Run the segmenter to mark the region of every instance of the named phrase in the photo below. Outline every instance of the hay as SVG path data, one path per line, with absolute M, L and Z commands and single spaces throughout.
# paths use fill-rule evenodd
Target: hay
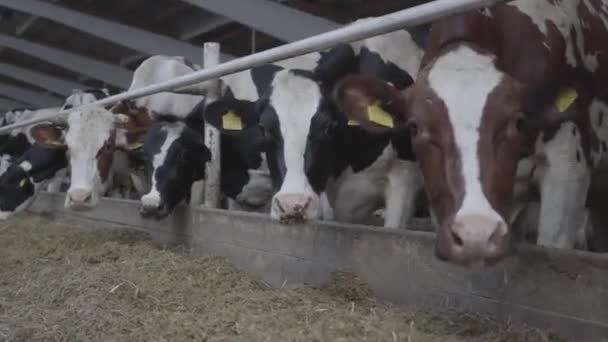
M 326 289 L 305 288 L 273 290 L 264 283 L 239 270 L 222 258 L 192 256 L 188 251 L 160 246 L 146 239 L 144 234 L 125 231 L 95 231 L 63 226 L 39 217 L 19 217 L 0 224 L 0 341 L 279 341 L 558 341 L 555 337 L 536 330 L 505 326 L 475 315 L 404 310 L 378 303 L 369 297 L 369 291 L 363 282 L 349 274 L 337 273 Z

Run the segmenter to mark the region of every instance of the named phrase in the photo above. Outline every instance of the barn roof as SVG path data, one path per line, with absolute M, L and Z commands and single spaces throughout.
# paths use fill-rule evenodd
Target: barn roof
M 430 0 L 153 0 L 0 0 L 0 111 L 23 106 L 43 107 L 57 105 L 73 88 L 107 87 L 116 92 L 128 88 L 132 71 L 147 57 L 153 54 L 182 55 L 200 63 L 202 58 L 202 43 L 209 41 L 220 42 L 224 59 L 240 57 L 330 30 L 358 18 L 382 15 Z

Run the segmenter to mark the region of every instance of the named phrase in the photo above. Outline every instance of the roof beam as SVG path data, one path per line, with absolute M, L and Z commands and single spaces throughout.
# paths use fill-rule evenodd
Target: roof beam
M 6 97 L 26 103 L 28 103 L 40 107 L 46 107 L 59 106 L 63 103 L 63 99 L 45 94 L 41 92 L 38 92 L 11 85 L 4 83 L 0 83 L 0 95 Z
M 8 98 L 0 98 L 0 108 L 1 108 L 5 111 L 12 110 L 10 109 L 19 108 L 28 107 L 29 105 L 20 101 L 13 100 Z M 4 114 L 5 113 L 0 113 L 0 115 Z
M 198 36 L 219 28 L 228 24 L 232 22 L 232 21 L 226 18 L 218 16 L 213 16 L 206 20 L 198 20 L 189 24 L 184 25 L 184 26 L 179 34 L 179 38 L 183 40 L 189 40 Z
M 178 55 L 186 57 L 194 62 L 202 60 L 202 48 L 173 38 L 115 22 L 56 5 L 38 0 L 0 0 L 0 5 L 15 10 L 51 20 L 73 28 L 149 55 Z M 224 60 L 232 59 L 232 56 L 224 55 Z
M 292 42 L 335 29 L 340 27 L 341 25 L 325 19 L 267 0 L 181 0 L 190 4 L 233 20 L 257 30 L 287 42 Z M 17 2 L 22 0 L 11 0 Z
M 28 83 L 38 87 L 46 89 L 52 92 L 66 97 L 70 95 L 74 89 L 82 89 L 86 87 L 78 83 L 48 75 L 37 71 L 13 65 L 12 64 L 0 63 L 0 74 L 13 78 L 13 79 Z
M 62 67 L 101 81 L 113 86 L 124 89 L 128 89 L 132 78 L 132 72 L 127 69 L 94 59 L 82 56 L 66 51 L 6 35 L 0 34 L 0 45 L 2 45 Z

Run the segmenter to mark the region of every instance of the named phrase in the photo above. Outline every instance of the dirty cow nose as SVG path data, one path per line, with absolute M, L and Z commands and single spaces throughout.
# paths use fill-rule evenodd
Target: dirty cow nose
M 506 223 L 501 219 L 495 219 L 479 215 L 466 215 L 455 218 L 452 224 L 445 229 L 441 229 L 436 248 L 437 255 L 440 259 L 466 265 L 476 264 L 489 265 L 496 263 L 504 257 L 510 252 L 511 242 L 511 238 Z
M 273 216 L 277 217 L 281 222 L 285 223 L 300 222 L 315 218 L 315 207 L 313 203 L 313 198 L 310 196 L 299 194 L 281 194 L 276 196 L 272 202 L 272 210 Z
M 74 209 L 89 209 L 92 205 L 92 192 L 88 190 L 82 189 L 72 189 L 67 194 L 68 200 L 68 204 L 69 208 Z

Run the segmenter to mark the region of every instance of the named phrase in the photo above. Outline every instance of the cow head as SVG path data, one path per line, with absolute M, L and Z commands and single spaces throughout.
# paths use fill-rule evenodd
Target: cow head
M 265 151 L 274 187 L 277 191 L 272 200 L 271 217 L 285 221 L 298 221 L 318 218 L 320 214 L 319 205 L 319 198 L 307 180 L 304 170 L 304 157 L 307 136 L 310 126 L 312 117 L 316 112 L 322 98 L 319 84 L 307 75 L 291 70 L 282 70 L 275 74 L 268 97 L 263 98 L 254 105 L 245 101 L 232 100 L 223 104 L 215 103 L 206 110 L 205 115 L 208 122 L 218 128 L 224 134 L 245 137 L 247 134 L 251 149 L 258 152 Z M 234 129 L 233 122 L 238 123 L 244 129 Z
M 188 196 L 193 182 L 204 178 L 205 163 L 211 159 L 211 153 L 204 144 L 203 123 L 201 122 L 196 127 L 192 127 L 182 120 L 175 120 L 158 122 L 149 129 L 144 140 L 144 151 L 146 163 L 146 182 L 150 190 L 141 197 L 141 205 L 140 214 L 144 217 L 149 217 L 159 220 L 169 215 L 175 207 Z
M 67 167 L 66 146 L 62 143 L 63 131 L 58 127 L 47 124 L 38 124 L 29 130 L 36 142 L 0 176 L 0 219 L 5 219 L 13 214 L 23 210 L 30 204 L 39 189 L 60 170 Z
M 398 128 L 407 127 L 422 171 L 433 218 L 438 227 L 437 234 L 436 253 L 439 258 L 461 264 L 493 264 L 511 252 L 511 236 L 506 220 L 511 210 L 514 179 L 517 164 L 531 149 L 540 128 L 558 124 L 571 116 L 560 113 L 553 107 L 549 110 L 536 108 L 531 112 L 528 102 L 526 87 L 497 68 L 493 57 L 467 45 L 461 45 L 439 56 L 422 70 L 413 86 L 404 91 L 398 91 L 384 82 L 364 77 L 353 77 L 345 79 L 336 87 L 335 100 L 341 110 L 363 127 L 372 132 L 382 132 L 388 129 L 377 116 L 370 108 L 375 105 L 384 109 L 385 116 Z
M 128 117 L 120 114 L 116 115 L 111 112 L 99 107 L 91 107 L 83 110 L 77 110 L 70 113 L 68 117 L 69 128 L 65 139 L 70 152 L 70 174 L 71 180 L 65 203 L 66 208 L 77 209 L 89 209 L 98 203 L 100 195 L 107 191 L 111 181 L 111 169 L 116 137 L 116 124 L 123 124 L 128 121 Z

